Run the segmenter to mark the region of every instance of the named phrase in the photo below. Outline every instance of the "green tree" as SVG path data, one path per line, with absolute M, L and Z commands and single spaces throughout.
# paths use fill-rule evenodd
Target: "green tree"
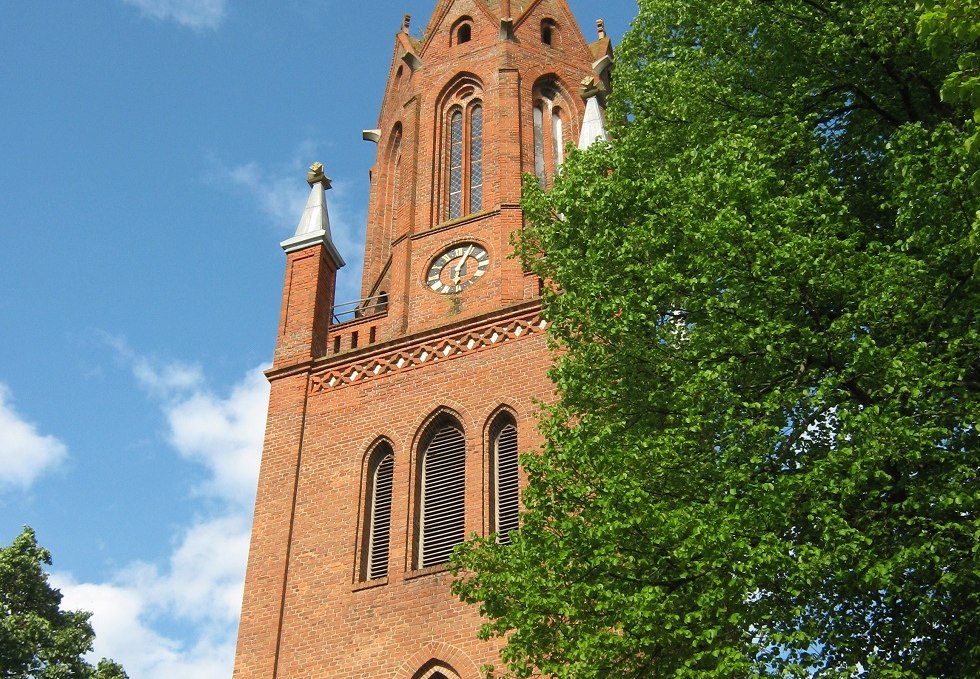
M 51 587 L 42 566 L 51 564 L 50 552 L 38 545 L 33 529 L 25 528 L 9 547 L 0 547 L 0 676 L 4 679 L 126 679 L 127 675 L 117 663 L 103 659 L 94 667 L 82 657 L 92 650 L 94 635 L 87 612 L 60 610 L 62 597 L 59 591 Z
M 529 477 L 521 529 L 509 547 L 475 538 L 456 553 L 457 593 L 488 616 L 483 635 L 504 637 L 503 659 L 515 676 L 596 677 L 980 677 L 980 367 L 977 194 L 969 185 L 978 161 L 965 143 L 973 131 L 974 103 L 940 94 L 976 41 L 953 30 L 944 50 L 928 44 L 930 32 L 949 34 L 943 18 L 916 32 L 927 9 L 899 0 L 640 0 L 639 14 L 617 53 L 615 90 L 609 104 L 615 143 L 571 155 L 549 193 L 526 181 L 524 205 L 530 226 L 517 239 L 524 264 L 553 284 L 544 301 L 556 354 L 557 402 L 545 412 L 543 452 L 521 458 Z

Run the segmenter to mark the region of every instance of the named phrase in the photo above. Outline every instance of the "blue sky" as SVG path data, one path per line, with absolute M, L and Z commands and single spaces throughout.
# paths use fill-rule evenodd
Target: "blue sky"
M 404 13 L 413 14 L 413 32 L 424 29 L 436 0 L 388 2 L 185 0 L 43 0 L 0 3 L 0 472 L 0 542 L 7 544 L 27 523 L 54 555 L 53 577 L 70 607 L 94 611 L 98 653 L 123 662 L 132 679 L 230 677 L 268 388 L 261 371 L 271 356 L 279 310 L 284 256 L 277 243 L 292 234 L 308 193 L 306 167 L 319 159 L 335 182 L 328 196 L 334 239 L 348 265 L 341 273 L 337 301 L 357 298 L 370 166 L 375 147 L 361 140 L 361 129 L 374 128 L 396 33 Z M 587 38 L 594 39 L 597 16 L 617 42 L 637 9 L 632 0 L 570 0 Z

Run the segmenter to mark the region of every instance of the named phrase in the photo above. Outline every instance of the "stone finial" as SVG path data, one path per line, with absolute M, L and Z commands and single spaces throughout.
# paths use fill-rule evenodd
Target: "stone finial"
M 512 18 L 511 8 L 511 4 L 510 0 L 501 0 L 500 7 L 501 18 L 504 19 Z
M 311 191 L 308 201 L 298 223 L 294 236 L 281 243 L 282 248 L 288 253 L 294 252 L 318 245 L 322 245 L 337 268 L 343 267 L 344 262 L 332 241 L 326 197 L 326 190 L 330 188 L 330 180 L 323 172 L 323 165 L 318 162 L 311 165 L 307 178 Z
M 600 18 L 596 20 L 596 24 L 598 32 L 598 36 L 600 40 L 607 37 L 604 24 L 604 20 Z
M 410 26 L 411 22 L 411 14 L 405 14 L 403 20 L 402 28 L 402 32 L 409 33 Z
M 605 94 L 605 88 L 602 82 L 593 75 L 589 75 L 581 81 L 580 92 L 583 99 L 587 99 Z
M 324 174 L 324 168 L 323 164 L 319 162 L 316 162 L 311 165 L 307 174 L 307 182 L 312 187 L 317 184 L 322 184 L 326 190 L 331 188 L 331 179 Z

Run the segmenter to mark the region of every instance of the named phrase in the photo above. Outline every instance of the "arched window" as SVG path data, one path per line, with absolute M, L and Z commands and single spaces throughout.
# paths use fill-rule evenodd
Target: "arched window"
M 477 103 L 470 108 L 470 156 L 469 179 L 469 190 L 470 212 L 477 212 L 482 209 L 483 197 L 483 168 L 482 164 L 483 146 L 483 106 Z
M 449 178 L 449 218 L 454 219 L 462 216 L 463 154 L 463 113 L 459 108 L 452 112 L 450 119 Z
M 532 113 L 534 164 L 534 172 L 541 186 L 546 186 L 558 171 L 564 160 L 565 129 L 566 113 L 562 102 L 566 101 L 562 94 L 563 91 L 553 77 L 547 77 L 535 85 L 533 93 L 534 107 Z
M 421 568 L 437 565 L 448 561 L 453 548 L 464 540 L 465 503 L 465 441 L 462 428 L 454 418 L 444 415 L 436 419 L 430 426 L 421 443 L 421 463 L 419 497 L 419 531 L 417 557 L 417 565 Z
M 398 216 L 397 212 L 398 198 L 398 190 L 400 185 L 402 128 L 399 122 L 394 128 L 389 146 L 387 167 L 385 211 L 386 237 L 384 241 L 386 250 L 390 247 L 390 243 L 398 237 Z M 381 254 L 385 257 L 389 254 L 387 251 Z
M 533 130 L 534 152 L 534 164 L 535 174 L 538 179 L 540 185 L 544 186 L 546 180 L 545 167 L 544 138 L 543 119 L 544 121 L 544 108 L 543 104 L 537 104 L 533 110 Z
M 519 473 L 517 431 L 516 422 L 509 413 L 502 413 L 493 423 L 490 430 L 493 518 L 492 532 L 497 533 L 497 541 L 501 544 L 510 544 L 510 532 L 519 528 Z
M 551 127 L 553 156 L 553 166 L 556 171 L 562 165 L 564 158 L 564 149 L 563 126 L 561 116 L 561 109 L 556 106 L 552 108 L 552 123 Z
M 369 459 L 368 490 L 367 496 L 365 542 L 362 570 L 362 579 L 367 580 L 382 578 L 388 576 L 388 565 L 390 549 L 390 535 L 394 457 L 391 447 L 386 441 L 376 446 Z
M 543 44 L 550 46 L 557 46 L 558 30 L 556 23 L 550 19 L 544 19 L 541 23 L 541 40 Z
M 472 18 L 469 16 L 463 16 L 456 20 L 451 29 L 451 41 L 453 45 L 457 45 L 469 42 L 472 38 Z
M 429 662 L 420 670 L 413 675 L 413 679 L 459 679 L 459 675 L 454 671 L 448 668 L 445 663 L 433 660 Z
M 475 85 L 465 82 L 450 98 L 445 136 L 444 207 L 440 212 L 441 219 L 456 219 L 483 209 L 484 202 L 483 141 L 484 119 L 484 108 Z

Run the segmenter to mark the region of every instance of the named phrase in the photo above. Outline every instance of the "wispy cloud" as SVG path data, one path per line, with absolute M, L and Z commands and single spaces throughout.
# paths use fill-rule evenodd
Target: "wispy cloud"
M 55 573 L 52 579 L 63 592 L 67 608 L 92 611 L 96 638 L 95 657 L 111 657 L 123 664 L 132 679 L 207 679 L 231 676 L 238 616 L 240 610 L 254 496 L 260 458 L 269 389 L 261 366 L 249 371 L 232 388 L 216 394 L 198 368 L 179 362 L 160 362 L 135 353 L 119 338 L 110 341 L 137 381 L 153 399 L 167 423 L 167 438 L 177 456 L 200 464 L 210 473 L 198 493 L 207 498 L 213 511 L 179 532 L 167 564 L 132 563 L 117 571 L 106 583 L 79 582 L 68 573 Z
M 158 20 L 168 20 L 173 21 L 183 26 L 198 30 L 215 29 L 220 26 L 226 16 L 227 6 L 227 0 L 122 0 L 128 4 L 138 7 L 145 15 Z
M 234 186 L 251 199 L 266 216 L 283 240 L 293 234 L 309 196 L 310 189 L 305 180 L 307 168 L 316 159 L 317 149 L 314 143 L 308 140 L 299 144 L 292 157 L 281 163 L 266 165 L 253 161 L 236 164 L 227 164 L 212 157 L 212 180 Z M 332 240 L 348 265 L 338 274 L 337 302 L 359 298 L 361 268 L 364 246 L 364 210 L 353 209 L 351 198 L 352 186 L 348 181 L 336 180 L 327 195 Z
M 68 452 L 66 445 L 54 436 L 41 434 L 33 423 L 26 420 L 14 410 L 10 390 L 0 382 L 0 490 L 9 487 L 27 488 L 42 474 L 57 467 L 67 458 Z

